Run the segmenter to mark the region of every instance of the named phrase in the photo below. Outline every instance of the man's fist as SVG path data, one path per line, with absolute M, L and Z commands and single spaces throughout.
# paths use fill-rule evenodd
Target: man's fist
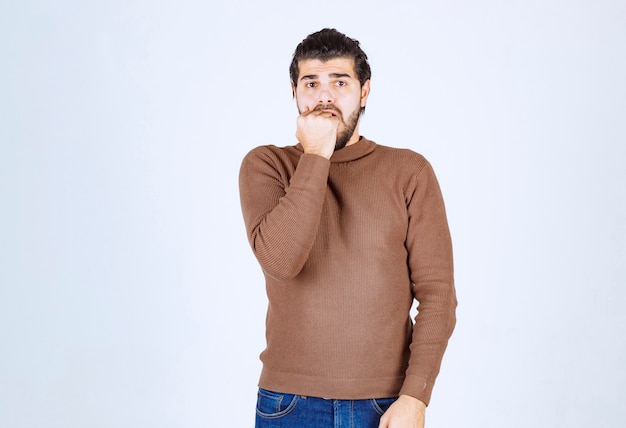
M 330 158 L 334 150 L 337 139 L 337 131 L 339 126 L 340 120 L 335 111 L 331 109 L 321 109 L 311 110 L 308 108 L 298 116 L 297 125 L 296 137 L 303 147 L 305 153 L 319 155 L 326 158 Z

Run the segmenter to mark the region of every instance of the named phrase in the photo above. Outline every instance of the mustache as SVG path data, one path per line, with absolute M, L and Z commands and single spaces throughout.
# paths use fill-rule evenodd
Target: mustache
M 314 109 L 313 111 L 331 110 L 335 112 L 336 112 L 339 117 L 339 118 L 343 120 L 343 115 L 340 109 L 339 109 L 335 106 L 331 104 L 318 104 Z

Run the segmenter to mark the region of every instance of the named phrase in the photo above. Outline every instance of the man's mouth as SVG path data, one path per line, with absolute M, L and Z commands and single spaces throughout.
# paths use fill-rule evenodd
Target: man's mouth
M 320 105 L 315 108 L 315 110 L 323 112 L 332 114 L 334 116 L 341 118 L 341 114 L 338 109 L 325 105 Z

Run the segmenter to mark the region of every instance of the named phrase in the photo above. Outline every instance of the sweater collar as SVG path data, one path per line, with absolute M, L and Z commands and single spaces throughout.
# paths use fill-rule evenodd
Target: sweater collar
M 337 163 L 353 161 L 363 157 L 371 153 L 375 149 L 376 145 L 374 142 L 369 140 L 362 136 L 361 135 L 359 141 L 334 152 L 330 158 L 330 162 Z M 298 143 L 297 148 L 302 151 L 302 146 Z

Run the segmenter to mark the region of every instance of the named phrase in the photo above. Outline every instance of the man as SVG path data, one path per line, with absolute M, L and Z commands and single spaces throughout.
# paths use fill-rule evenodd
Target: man
M 430 164 L 416 152 L 382 146 L 359 135 L 359 122 L 370 92 L 370 65 L 358 42 L 331 28 L 308 35 L 296 48 L 290 68 L 293 94 L 299 111 L 296 134 L 298 145 L 286 147 L 264 146 L 252 150 L 243 161 L 240 173 L 240 193 L 243 214 L 251 247 L 264 272 L 269 302 L 266 325 L 267 346 L 261 355 L 263 368 L 259 383 L 256 427 L 307 427 L 412 428 L 424 426 L 424 414 L 455 319 L 456 298 L 454 289 L 451 242 L 441 192 Z M 414 298 L 419 302 L 419 312 L 413 325 L 409 313 Z

